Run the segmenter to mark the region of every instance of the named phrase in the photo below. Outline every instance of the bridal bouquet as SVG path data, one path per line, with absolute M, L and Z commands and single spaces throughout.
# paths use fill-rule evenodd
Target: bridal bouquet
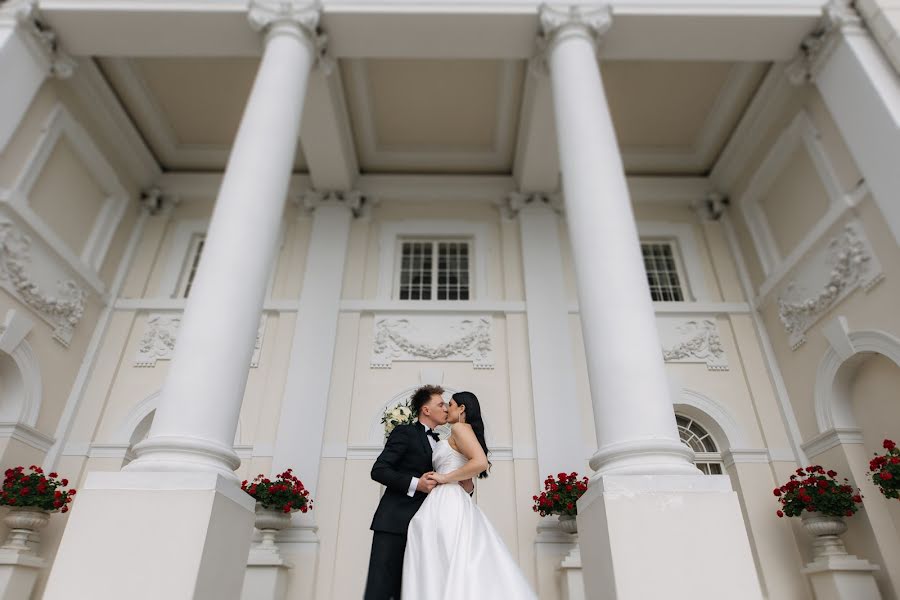
M 861 495 L 848 484 L 846 477 L 841 484 L 836 479 L 837 473 L 832 470 L 826 471 L 820 466 L 809 466 L 804 469 L 799 467 L 786 484 L 774 489 L 773 493 L 784 508 L 776 511 L 778 517 L 786 516 L 791 517 L 800 516 L 803 511 L 814 512 L 836 517 L 851 516 L 858 510 L 858 506 L 862 501 Z
M 551 475 L 544 480 L 544 491 L 533 497 L 534 503 L 533 510 L 543 516 L 551 515 L 572 516 L 577 515 L 577 501 L 588 488 L 588 478 L 584 477 L 579 480 L 577 473 L 573 472 L 569 474 L 559 473 L 555 478 Z
M 301 481 L 292 474 L 292 469 L 289 468 L 272 480 L 260 474 L 251 481 L 244 480 L 241 485 L 241 489 L 255 499 L 263 508 L 279 510 L 288 513 L 298 510 L 303 513 L 312 509 L 313 502 Z
M 414 423 L 417 419 L 413 414 L 410 399 L 405 402 L 398 404 L 385 410 L 380 421 L 384 425 L 385 435 L 385 440 L 397 425 Z
M 57 473 L 53 472 L 46 475 L 40 467 L 31 464 L 29 468 L 30 473 L 24 473 L 24 467 L 20 466 L 5 470 L 5 477 L 0 494 L 0 505 L 5 505 L 13 507 L 32 507 L 48 511 L 68 512 L 68 507 L 76 493 L 75 489 L 65 489 L 69 482 L 66 478 L 58 479 Z
M 885 497 L 889 499 L 900 499 L 900 450 L 892 440 L 886 438 L 882 444 L 886 451 L 884 455 L 877 455 L 870 462 L 869 466 L 871 479 Z

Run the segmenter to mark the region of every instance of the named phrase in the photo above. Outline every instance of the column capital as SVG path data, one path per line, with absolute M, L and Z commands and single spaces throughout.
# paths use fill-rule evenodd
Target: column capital
M 814 81 L 818 73 L 833 51 L 842 32 L 865 32 L 864 22 L 854 6 L 852 0 L 830 0 L 822 9 L 823 15 L 819 26 L 802 40 L 797 55 L 786 67 L 785 72 L 790 82 L 795 85 L 803 85 Z
M 531 70 L 539 74 L 544 74 L 547 70 L 546 55 L 558 41 L 575 36 L 587 38 L 598 48 L 612 24 L 612 13 L 609 4 L 567 5 L 552 5 L 544 3 L 539 6 L 538 13 L 540 30 L 537 41 L 537 53 L 530 63 Z
M 502 211 L 506 217 L 511 219 L 516 217 L 523 211 L 533 212 L 544 211 L 551 211 L 561 215 L 563 208 L 562 194 L 558 192 L 553 193 L 537 192 L 520 192 L 516 191 L 510 193 L 502 203 Z
M 360 191 L 356 190 L 342 191 L 309 189 L 300 197 L 300 202 L 307 213 L 312 213 L 318 208 L 331 206 L 349 209 L 354 217 L 362 216 L 373 203 L 372 198 L 366 196 Z
M 729 198 L 725 195 L 717 191 L 710 191 L 702 200 L 698 200 L 692 203 L 691 207 L 698 216 L 701 222 L 712 222 L 719 221 L 730 204 Z
M 322 9 L 321 0 L 304 1 L 296 0 L 250 0 L 248 11 L 248 20 L 252 29 L 262 32 L 268 37 L 277 31 L 284 32 L 298 32 L 305 36 L 315 49 L 316 59 L 316 64 L 327 76 L 333 71 L 334 60 L 327 52 L 327 36 L 319 31 L 319 26 Z
M 149 216 L 155 216 L 161 214 L 170 214 L 174 208 L 180 203 L 181 198 L 177 193 L 164 190 L 157 186 L 152 186 L 141 191 L 139 202 L 141 209 L 146 212 Z
M 43 19 L 40 13 L 37 0 L 9 0 L 0 9 L 0 26 L 9 26 L 21 28 L 30 49 L 43 65 L 49 75 L 63 79 L 71 77 L 76 67 L 76 61 L 61 48 L 57 35 Z

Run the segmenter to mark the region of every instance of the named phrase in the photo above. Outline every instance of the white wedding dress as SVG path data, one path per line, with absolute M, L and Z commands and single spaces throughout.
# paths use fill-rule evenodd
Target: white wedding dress
M 533 600 L 537 598 L 501 539 L 484 514 L 460 485 L 454 483 L 436 486 L 428 495 L 409 525 L 403 568 L 402 587 L 402 600 L 477 600 L 488 599 Z M 467 462 L 465 456 L 453 449 L 447 440 L 442 440 L 435 445 L 432 457 L 434 470 L 439 473 L 448 473 L 459 468 Z

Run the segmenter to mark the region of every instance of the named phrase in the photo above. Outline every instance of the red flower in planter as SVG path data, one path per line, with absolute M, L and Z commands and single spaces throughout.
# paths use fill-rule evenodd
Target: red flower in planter
M 6 469 L 0 497 L 0 505 L 33 507 L 48 511 L 68 512 L 68 505 L 75 494 L 74 488 L 67 491 L 63 489 L 68 483 L 66 479 L 58 480 L 56 472 L 45 475 L 40 467 L 32 465 L 29 467 L 30 473 L 25 473 L 22 466 Z
M 298 510 L 305 513 L 312 508 L 313 500 L 309 497 L 309 493 L 298 478 L 293 476 L 292 469 L 288 469 L 275 477 L 274 481 L 261 474 L 254 478 L 252 482 L 242 481 L 241 488 L 259 502 L 264 508 L 279 510 L 286 513 Z
M 779 518 L 786 516 L 791 517 L 798 516 L 805 510 L 809 512 L 819 512 L 831 516 L 852 516 L 858 509 L 857 505 L 862 502 L 862 496 L 848 484 L 839 484 L 836 479 L 837 473 L 832 470 L 825 471 L 821 466 L 813 465 L 796 471 L 796 475 L 791 475 L 789 481 L 772 491 L 782 506 L 776 513 Z
M 886 498 L 893 499 L 900 499 L 900 450 L 892 440 L 886 438 L 882 443 L 886 451 L 883 455 L 875 455 L 869 464 L 869 475 L 873 483 Z
M 544 481 L 544 491 L 532 497 L 534 502 L 533 511 L 539 513 L 541 517 L 553 514 L 560 515 L 569 515 L 573 516 L 577 514 L 577 501 L 587 489 L 588 478 L 584 477 L 579 480 L 577 472 L 567 473 L 558 473 L 555 480 L 551 474 Z

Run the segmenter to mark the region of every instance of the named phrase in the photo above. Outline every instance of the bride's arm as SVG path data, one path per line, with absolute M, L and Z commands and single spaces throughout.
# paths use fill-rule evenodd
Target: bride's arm
M 487 458 L 470 425 L 463 423 L 457 423 L 452 426 L 452 434 L 460 453 L 468 458 L 468 462 L 458 469 L 445 474 L 434 474 L 434 479 L 439 483 L 448 483 L 462 481 L 475 477 L 483 471 L 487 469 L 489 464 Z

